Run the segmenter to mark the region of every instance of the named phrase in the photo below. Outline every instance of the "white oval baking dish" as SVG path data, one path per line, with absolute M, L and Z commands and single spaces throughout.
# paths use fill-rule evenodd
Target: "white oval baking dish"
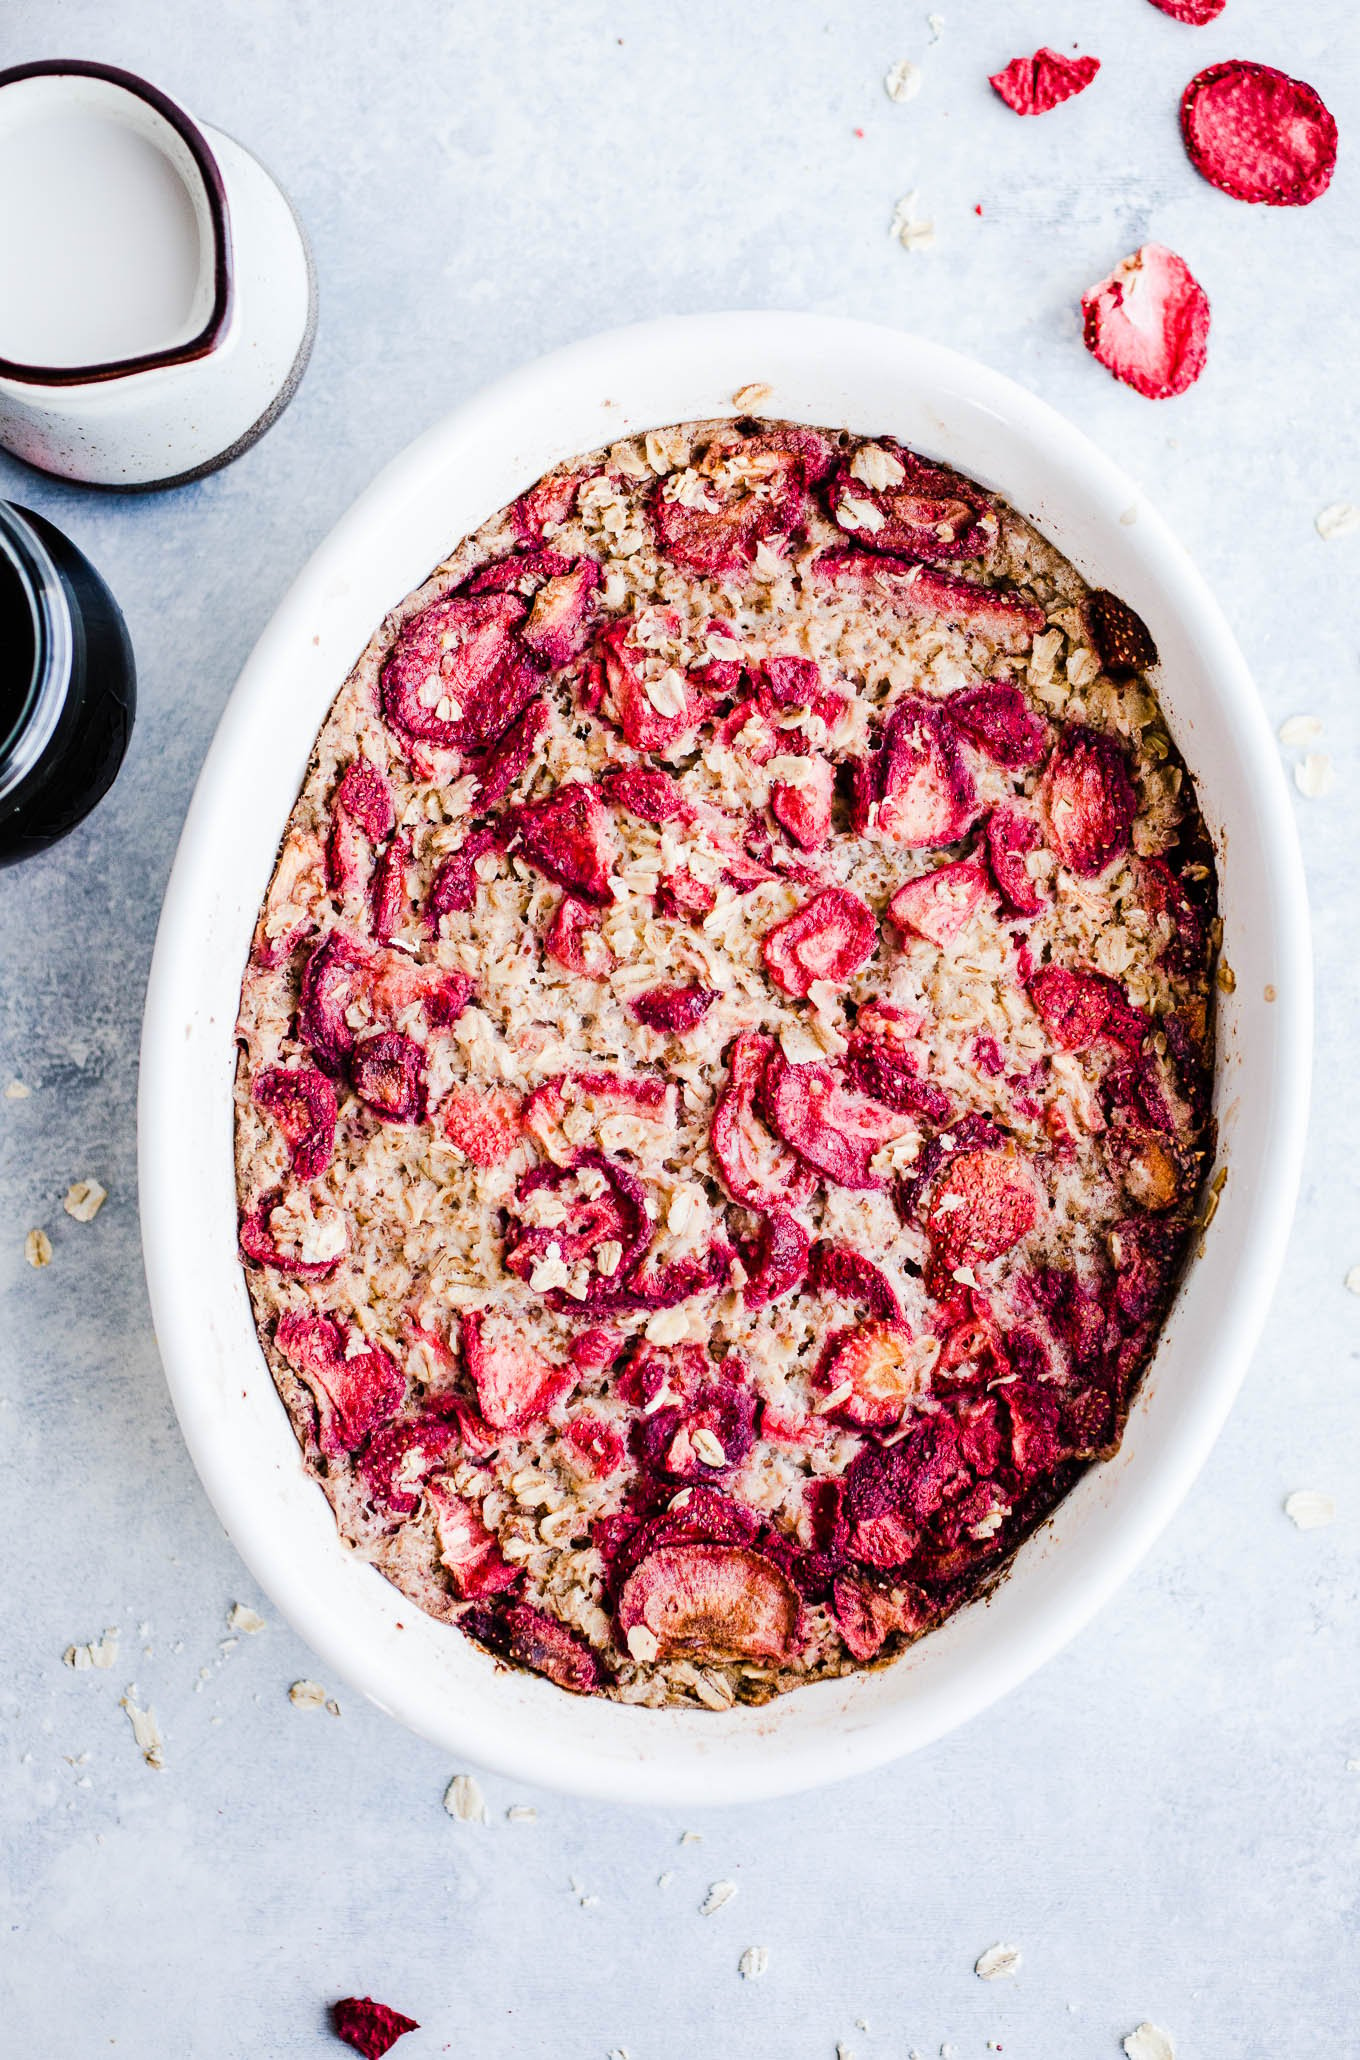
M 949 351 L 874 325 L 803 315 L 734 314 L 673 319 L 606 334 L 551 355 L 491 387 L 424 434 L 382 473 L 317 551 L 268 625 L 234 690 L 197 786 L 165 898 L 146 1005 L 139 1114 L 142 1229 L 154 1317 L 173 1400 L 204 1485 L 244 1560 L 329 1670 L 451 1753 L 526 1780 L 609 1798 L 692 1804 L 751 1800 L 842 1778 L 917 1748 L 981 1710 L 1056 1652 L 1126 1577 L 1184 1496 L 1228 1413 L 1265 1313 L 1290 1225 L 1305 1126 L 1311 1034 L 1311 976 L 1303 873 L 1277 752 L 1240 651 L 1200 575 L 1136 486 L 1057 413 L 1006 379 Z M 1092 1469 L 1024 1549 L 999 1588 L 878 1672 L 797 1690 L 758 1710 L 648 1711 L 567 1695 L 540 1678 L 502 1669 L 452 1629 L 429 1619 L 341 1545 L 323 1493 L 307 1476 L 257 1343 L 237 1252 L 232 1150 L 233 1023 L 252 926 L 315 735 L 337 688 L 383 615 L 465 534 L 559 460 L 653 425 L 734 412 L 733 392 L 754 382 L 768 388 L 760 412 L 898 437 L 995 487 L 1093 581 L 1124 596 L 1147 621 L 1162 654 L 1161 696 L 1219 849 L 1226 950 L 1237 984 L 1220 1002 L 1216 1102 L 1226 1186 L 1201 1254 L 1190 1267 L 1116 1459 Z

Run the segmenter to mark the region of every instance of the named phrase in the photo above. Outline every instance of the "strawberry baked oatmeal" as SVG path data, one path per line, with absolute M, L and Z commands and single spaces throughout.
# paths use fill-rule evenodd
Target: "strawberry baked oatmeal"
M 888 1659 L 988 1585 L 1088 1463 L 1114 1452 L 1191 1236 L 1209 1155 L 1215 882 L 1211 848 L 1147 675 L 1157 656 L 1144 624 L 982 488 L 893 442 L 742 419 L 657 430 L 556 470 L 462 544 L 383 624 L 332 705 L 284 838 L 242 986 L 236 1107 L 241 1247 L 264 1355 L 343 1538 L 421 1608 L 565 1689 L 649 1705 L 729 1706 Z

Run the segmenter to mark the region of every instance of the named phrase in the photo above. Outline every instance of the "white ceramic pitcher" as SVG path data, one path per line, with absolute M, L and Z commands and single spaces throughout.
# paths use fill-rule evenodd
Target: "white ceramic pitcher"
M 229 462 L 265 432 L 290 399 L 305 369 L 315 325 L 315 280 L 304 235 L 287 198 L 255 159 L 233 139 L 198 124 L 146 80 L 108 65 L 55 59 L 0 70 L 0 445 L 48 473 L 107 487 L 142 488 L 180 483 Z

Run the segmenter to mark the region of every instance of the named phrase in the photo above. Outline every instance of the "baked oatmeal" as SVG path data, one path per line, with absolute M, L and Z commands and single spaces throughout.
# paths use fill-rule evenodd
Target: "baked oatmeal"
M 1215 885 L 1211 848 L 1148 677 L 1157 655 L 1143 622 L 1115 595 L 1096 591 L 1009 506 L 894 441 L 740 419 L 658 429 L 556 470 L 462 544 L 378 631 L 332 705 L 286 831 L 243 983 L 236 1106 L 240 1239 L 263 1352 L 342 1537 L 423 1609 L 564 1688 L 641 1704 L 727 1706 L 888 1659 L 985 1587 L 1089 1463 L 1114 1452 L 1191 1234 L 1209 1152 Z

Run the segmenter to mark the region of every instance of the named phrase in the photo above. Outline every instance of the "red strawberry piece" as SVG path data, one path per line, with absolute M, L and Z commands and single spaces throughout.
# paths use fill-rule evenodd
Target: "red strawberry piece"
M 406 919 L 410 912 L 406 873 L 412 857 L 411 841 L 405 833 L 397 833 L 375 865 L 370 896 L 371 921 L 374 935 L 386 943 Z
M 416 2021 L 369 1998 L 347 1998 L 331 2005 L 332 2026 L 337 2037 L 349 2045 L 367 2060 L 382 2060 L 399 2038 L 420 2026 Z
M 810 442 L 804 450 L 793 447 L 792 440 L 771 432 L 732 442 L 710 452 L 709 458 L 741 459 L 742 478 L 703 474 L 702 496 L 696 503 L 684 473 L 659 481 L 649 508 L 659 550 L 679 567 L 707 578 L 746 574 L 762 538 L 800 536 L 807 522 L 809 458 L 815 469 L 823 464 L 827 447 L 814 454 Z
M 803 904 L 793 915 L 767 933 L 761 949 L 769 976 L 785 993 L 798 998 L 806 997 L 814 983 L 822 980 L 842 985 L 871 958 L 877 943 L 877 928 L 872 911 L 858 896 L 843 888 L 828 888 Z
M 673 776 L 659 768 L 639 766 L 612 768 L 601 776 L 599 787 L 611 805 L 622 807 L 642 820 L 657 826 L 673 823 L 688 824 L 696 820 L 698 811 Z
M 765 659 L 759 669 L 759 681 L 766 695 L 780 707 L 809 707 L 820 695 L 822 686 L 820 666 L 814 660 L 794 654 L 776 654 Z
M 861 1575 L 847 1574 L 837 1578 L 833 1587 L 833 1609 L 840 1634 L 853 1658 L 862 1664 L 876 1657 L 894 1631 L 914 1638 L 929 1627 L 935 1616 L 923 1595 L 917 1590 L 896 1585 L 886 1589 Z
M 659 878 L 655 902 L 657 915 L 698 923 L 715 907 L 717 889 L 712 883 L 700 881 L 686 866 Z
M 830 1335 L 814 1373 L 815 1384 L 825 1398 L 822 1409 L 859 1428 L 885 1428 L 898 1424 L 911 1404 L 925 1391 L 929 1375 L 912 1348 L 912 1334 L 905 1322 L 873 1320 Z
M 637 1177 L 600 1151 L 578 1151 L 571 1166 L 539 1165 L 517 1187 L 516 1204 L 526 1201 L 543 1186 L 560 1194 L 568 1211 L 563 1221 L 551 1228 L 513 1223 L 507 1238 L 505 1265 L 521 1279 L 529 1280 L 542 1260 L 552 1257 L 553 1247 L 569 1270 L 584 1258 L 596 1265 L 602 1245 L 617 1244 L 622 1252 L 611 1274 L 596 1276 L 596 1285 L 608 1288 L 625 1282 L 651 1238 L 651 1220 L 646 1210 L 647 1190 Z M 582 1304 L 551 1289 L 546 1297 L 551 1307 L 580 1308 Z
M 1159 1314 L 1168 1296 L 1186 1241 L 1186 1230 L 1163 1221 L 1143 1217 L 1118 1222 L 1109 1234 L 1109 1247 L 1116 1274 L 1114 1305 L 1124 1326 L 1138 1326 Z
M 774 719 L 771 709 L 759 697 L 751 696 L 738 701 L 714 731 L 712 742 L 715 747 L 734 751 L 753 765 L 762 766 L 787 747 Z M 803 742 L 799 736 L 795 743 Z
M 1157 920 L 1154 941 L 1159 953 L 1176 970 L 1186 974 L 1191 972 L 1204 951 L 1205 929 L 1203 913 L 1190 898 L 1184 883 L 1162 859 L 1139 860 L 1136 870 L 1144 904 Z
M 699 1542 L 663 1545 L 646 1557 L 623 1583 L 618 1602 L 619 1628 L 630 1651 L 649 1659 L 691 1655 L 700 1658 L 781 1661 L 796 1642 L 801 1616 L 799 1598 L 790 1581 L 770 1559 L 748 1547 Z
M 462 1600 L 473 1600 L 509 1588 L 518 1578 L 517 1570 L 503 1558 L 496 1535 L 484 1524 L 478 1507 L 457 1494 L 447 1481 L 430 1481 L 425 1492 L 434 1515 L 436 1545 L 439 1559 L 449 1574 L 456 1594 Z
M 479 1408 L 487 1423 L 499 1430 L 516 1430 L 546 1415 L 572 1384 L 574 1369 L 542 1359 L 517 1325 L 481 1312 L 464 1312 L 461 1317 L 461 1341 L 465 1366 L 477 1392 Z
M 476 800 L 479 811 L 490 808 L 515 786 L 533 763 L 542 739 L 551 726 L 551 711 L 542 696 L 532 699 L 492 747 L 482 762 Z
M 332 1082 L 315 1068 L 275 1066 L 261 1070 L 252 1083 L 252 1098 L 279 1127 L 289 1147 L 291 1169 L 300 1181 L 311 1182 L 325 1172 L 333 1154 L 337 1112 L 336 1094 Z
M 682 1037 L 695 1027 L 718 998 L 717 991 L 696 985 L 678 985 L 653 988 L 633 996 L 628 1005 L 631 1013 L 645 1026 L 662 1033 Z
M 469 1086 L 452 1087 L 440 1111 L 440 1122 L 446 1137 L 475 1165 L 486 1168 L 502 1163 L 518 1145 L 521 1136 L 520 1097 L 505 1089 L 478 1090 Z
M 697 1295 L 715 1292 L 727 1284 L 734 1253 L 728 1245 L 716 1241 L 701 1255 L 688 1255 L 661 1266 L 643 1259 L 634 1270 L 626 1285 L 612 1292 L 602 1287 L 592 1292 L 591 1308 L 642 1308 L 653 1310 L 674 1306 Z
M 1019 1243 L 1033 1228 L 1039 1211 L 1034 1180 L 1026 1162 L 1014 1154 L 979 1149 L 955 1155 L 935 1185 L 926 1220 L 936 1273 L 947 1276 L 999 1257 Z
M 489 562 L 475 573 L 467 583 L 467 591 L 472 594 L 499 592 L 516 594 L 527 600 L 532 598 L 547 581 L 570 571 L 574 561 L 550 549 L 510 554 Z
M 549 1157 L 562 1166 L 573 1163 L 577 1149 L 561 1127 L 567 1110 L 584 1109 L 598 1128 L 619 1112 L 655 1125 L 653 1144 L 664 1152 L 668 1149 L 676 1118 L 677 1093 L 674 1085 L 656 1076 L 633 1077 L 604 1072 L 556 1075 L 532 1091 L 524 1105 L 521 1125 Z
M 602 912 L 568 893 L 563 895 L 544 938 L 544 948 L 548 956 L 577 976 L 604 980 L 616 965 L 615 955 L 598 931 Z
M 646 670 L 649 653 L 633 640 L 637 622 L 631 615 L 603 630 L 596 645 L 604 668 L 607 711 L 622 731 L 626 742 L 637 751 L 665 753 L 683 741 L 704 713 L 700 696 L 693 692 L 684 676 L 672 667 L 653 680 Z
M 919 1531 L 898 1512 L 893 1511 L 869 1518 L 858 1524 L 851 1535 L 850 1543 L 854 1557 L 872 1568 L 885 1570 L 903 1566 L 915 1555 L 920 1539 Z
M 943 710 L 923 700 L 909 699 L 898 704 L 885 724 L 880 744 L 868 762 L 862 799 L 877 800 L 876 816 L 861 826 L 873 828 L 879 836 L 910 848 L 934 848 L 959 841 L 980 813 L 974 783 L 962 756 L 956 730 Z
M 1238 200 L 1275 206 L 1302 206 L 1318 198 L 1331 183 L 1337 156 L 1337 125 L 1314 88 L 1268 65 L 1234 59 L 1205 69 L 1188 83 L 1181 100 L 1181 131 L 1192 163 L 1207 181 Z
M 357 1449 L 375 1430 L 393 1416 L 405 1398 L 406 1380 L 395 1360 L 379 1345 L 353 1354 L 340 1324 L 332 1317 L 290 1310 L 280 1317 L 275 1328 L 275 1345 L 295 1373 L 312 1391 L 318 1414 L 318 1441 L 324 1455 L 335 1458 Z
M 600 582 L 599 566 L 593 558 L 583 557 L 547 581 L 537 594 L 522 632 L 523 642 L 552 668 L 564 667 L 584 650 L 589 642 Z
M 513 504 L 510 511 L 511 524 L 519 541 L 531 546 L 541 545 L 547 532 L 560 528 L 574 513 L 581 486 L 596 474 L 579 472 L 552 476 L 539 481 Z
M 834 776 L 831 765 L 819 755 L 810 755 L 804 761 L 804 766 L 797 781 L 775 781 L 771 787 L 770 806 L 775 819 L 794 844 L 803 851 L 817 851 L 826 841 L 831 828 Z
M 254 1211 L 242 1217 L 237 1237 L 242 1255 L 255 1263 L 285 1274 L 301 1278 L 321 1278 L 334 1270 L 348 1246 L 348 1228 L 337 1250 L 329 1256 L 312 1260 L 303 1259 L 299 1253 L 280 1245 L 272 1226 L 273 1214 L 283 1201 L 282 1191 L 276 1190 L 260 1198 Z
M 501 1617 L 506 1655 L 520 1665 L 545 1676 L 557 1686 L 573 1693 L 591 1695 L 602 1685 L 603 1673 L 599 1660 L 585 1639 L 553 1616 L 524 1602 L 507 1609 Z
M 1200 26 L 1206 25 L 1217 18 L 1224 10 L 1227 0 L 1152 0 L 1152 4 L 1177 21 L 1187 25 Z
M 1110 1011 L 1109 989 L 1099 976 L 1051 964 L 1036 969 L 1028 984 L 1028 995 L 1057 1048 L 1064 1051 L 1083 1050 L 1101 1035 Z
M 839 469 L 828 495 L 831 518 L 854 535 L 857 544 L 870 550 L 924 561 L 984 556 L 996 539 L 997 517 L 989 500 L 976 485 L 946 467 L 933 464 L 889 438 L 876 439 L 874 466 L 897 474 L 891 485 L 873 487 L 858 477 L 854 468 L 869 469 L 864 457 L 853 457 Z
M 1044 841 L 1038 825 L 1032 817 L 1013 808 L 997 808 L 989 815 L 985 829 L 987 856 L 994 881 L 1008 910 L 1017 915 L 1027 917 L 1039 914 L 1046 905 L 1046 898 L 1028 871 L 1025 861 L 1028 853 L 1041 847 Z
M 440 1397 L 441 1414 L 428 1413 L 391 1422 L 375 1431 L 365 1445 L 357 1467 L 369 1498 L 377 1510 L 400 1518 L 414 1513 L 431 1475 L 446 1466 L 464 1441 L 464 1425 L 450 1397 Z M 495 1446 L 495 1435 L 488 1432 L 486 1446 Z
M 814 577 L 826 583 L 852 589 L 865 604 L 885 606 L 902 615 L 941 619 L 976 635 L 1000 651 L 1017 654 L 1027 650 L 1034 636 L 1045 627 L 1044 610 L 1013 591 L 944 574 L 911 558 L 868 553 L 858 549 L 832 549 L 821 552 L 812 567 Z
M 882 1185 L 882 1179 L 871 1171 L 871 1159 L 884 1143 L 901 1136 L 912 1127 L 908 1117 L 843 1085 L 834 1068 L 820 1064 L 791 1065 L 776 1053 L 767 1068 L 762 1087 L 762 1103 L 779 1135 L 807 1163 L 827 1177 L 848 1188 L 867 1189 Z
M 862 1011 L 842 1067 L 845 1082 L 860 1093 L 897 1111 L 934 1123 L 948 1123 L 953 1109 L 948 1096 L 939 1088 L 921 1076 L 918 1059 L 899 1043 L 872 1027 L 878 1020 L 876 1012 Z
M 800 1287 L 808 1270 L 810 1250 L 808 1233 L 798 1218 L 786 1209 L 774 1208 L 761 1216 L 754 1237 L 741 1251 L 747 1279 L 742 1291 L 745 1306 L 749 1309 L 765 1306 Z
M 887 908 L 891 919 L 905 934 L 920 936 L 944 951 L 963 933 L 990 888 L 987 870 L 977 857 L 945 865 L 908 881 L 892 895 Z
M 722 1172 L 724 1182 L 734 1199 L 753 1208 L 800 1207 L 808 1201 L 816 1185 L 816 1176 L 771 1133 L 757 1111 L 757 1095 L 768 1059 L 777 1049 L 774 1040 L 749 1032 L 736 1039 L 730 1058 L 731 1083 L 716 1105 L 710 1128 L 710 1146 Z
M 564 1435 L 575 1460 L 581 1463 L 590 1478 L 607 1479 L 620 1470 L 624 1464 L 626 1455 L 623 1438 L 615 1427 L 601 1418 L 588 1414 L 577 1414 L 567 1425 Z
M 830 1240 L 819 1239 L 812 1247 L 808 1284 L 815 1292 L 862 1303 L 870 1314 L 886 1323 L 901 1324 L 904 1320 L 898 1296 L 887 1276 L 870 1260 L 850 1247 Z
M 538 691 L 538 677 L 516 633 L 526 611 L 521 598 L 494 593 L 439 601 L 404 626 L 380 676 L 381 705 L 387 725 L 400 736 L 441 747 L 484 748 L 500 736 Z
M 1084 341 L 1088 350 L 1118 379 L 1149 399 L 1177 397 L 1197 381 L 1206 363 L 1211 310 L 1207 296 L 1182 259 L 1165 246 L 1149 242 L 1120 263 L 1111 274 L 1083 295 Z
M 383 1122 L 404 1124 L 423 1123 L 427 1112 L 423 1049 L 411 1039 L 398 1032 L 383 1032 L 357 1041 L 351 1057 L 351 1075 L 355 1090 L 371 1111 Z
M 1062 863 L 1083 878 L 1095 878 L 1128 846 L 1138 802 L 1123 748 L 1115 737 L 1074 723 L 1065 727 L 1044 776 L 1043 795 L 1050 840 Z
M 561 786 L 544 800 L 520 805 L 506 812 L 513 845 L 537 870 L 578 898 L 602 906 L 612 903 L 609 874 L 614 850 L 610 818 L 596 787 L 581 781 Z
M 355 839 L 356 829 L 374 845 L 390 834 L 395 822 L 394 807 L 388 782 L 378 768 L 366 760 L 356 759 L 350 764 L 337 787 L 332 803 L 332 824 L 326 848 L 326 868 L 329 885 L 343 894 L 358 890 L 363 870 Z
M 434 877 L 427 905 L 427 915 L 432 929 L 438 932 L 441 918 L 445 915 L 468 912 L 474 908 L 480 883 L 475 870 L 476 859 L 498 848 L 501 839 L 499 831 L 488 827 L 468 834 L 458 851 L 442 861 Z
M 1066 1456 L 1060 1432 L 1058 1398 L 1050 1391 L 1030 1383 L 1015 1382 L 1002 1389 L 1002 1397 L 1011 1427 L 1011 1461 L 1021 1478 L 1052 1471 Z
M 1097 590 L 1090 595 L 1086 607 L 1087 627 L 1103 669 L 1110 678 L 1121 681 L 1130 680 L 1158 663 L 1158 652 L 1146 624 L 1126 602 L 1108 590 Z
M 1047 724 L 1031 709 L 1022 691 L 1012 683 L 992 682 L 953 693 L 944 704 L 956 728 L 997 763 L 1009 768 L 1024 768 L 1040 763 L 1048 750 L 1049 733 Z
M 313 947 L 302 975 L 298 1019 L 298 1033 L 324 1071 L 334 1075 L 343 1072 L 356 1035 L 346 1019 L 346 1010 L 367 981 L 372 965 L 372 953 L 338 932 L 331 931 Z
M 1015 59 L 989 81 L 996 93 L 1017 115 L 1030 116 L 1044 113 L 1082 92 L 1094 79 L 1100 68 L 1099 60 L 1088 56 L 1067 58 L 1047 47 L 1041 47 L 1032 57 Z
M 712 1480 L 738 1466 L 754 1445 L 757 1398 L 743 1382 L 729 1373 L 730 1360 L 717 1380 L 707 1380 L 680 1404 L 651 1409 L 637 1420 L 634 1433 L 640 1458 L 649 1469 L 679 1480 Z

